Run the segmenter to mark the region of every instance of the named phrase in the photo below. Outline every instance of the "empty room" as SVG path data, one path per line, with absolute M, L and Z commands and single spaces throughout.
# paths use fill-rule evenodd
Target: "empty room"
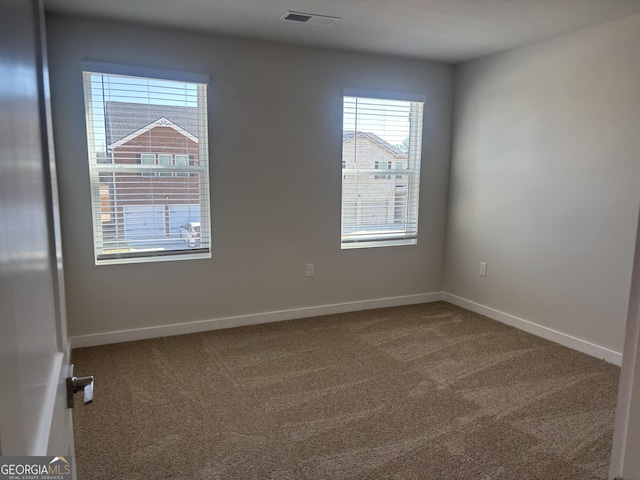
M 9 0 L 0 6 L 3 53 L 0 65 L 0 187 L 1 341 L 0 458 L 39 457 L 68 468 L 68 478 L 89 479 L 625 479 L 640 478 L 640 461 L 632 450 L 640 438 L 640 382 L 635 369 L 639 339 L 640 260 L 636 252 L 640 190 L 640 3 L 636 0 L 449 0 L 409 1 L 235 0 L 184 1 Z

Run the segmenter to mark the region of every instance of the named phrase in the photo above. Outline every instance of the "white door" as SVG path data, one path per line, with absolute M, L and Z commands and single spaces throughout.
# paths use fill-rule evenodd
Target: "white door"
M 0 63 L 0 370 L 0 455 L 74 455 L 70 411 L 66 406 L 65 378 L 68 370 L 68 356 L 55 170 L 52 156 L 46 57 L 44 42 L 43 10 L 40 0 L 3 0 L 0 4 L 0 45 L 4 46 Z
M 640 222 L 639 220 L 631 288 L 627 324 L 618 398 L 618 402 L 611 460 L 610 479 L 619 478 L 626 480 L 640 480 L 640 457 L 639 453 L 640 443 Z

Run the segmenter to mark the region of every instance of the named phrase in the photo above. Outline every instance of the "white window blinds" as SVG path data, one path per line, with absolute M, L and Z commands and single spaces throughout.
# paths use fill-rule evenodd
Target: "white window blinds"
M 352 248 L 410 244 L 417 243 L 423 109 L 424 99 L 420 97 L 404 99 L 393 94 L 386 96 L 379 93 L 358 95 L 358 91 L 348 91 L 343 100 L 342 202 L 342 219 L 341 242 L 342 248 Z
M 83 73 L 88 142 L 95 256 L 96 264 L 149 261 L 164 259 L 210 257 L 210 241 L 209 169 L 207 131 L 207 76 L 197 76 L 197 81 L 181 81 L 175 72 L 158 77 L 132 75 L 130 67 L 122 67 L 127 74 L 118 73 L 118 67 L 90 65 Z

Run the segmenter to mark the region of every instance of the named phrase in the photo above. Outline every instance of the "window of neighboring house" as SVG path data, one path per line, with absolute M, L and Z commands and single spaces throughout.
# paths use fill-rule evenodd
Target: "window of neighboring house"
M 83 76 L 92 200 L 94 248 L 96 264 L 124 263 L 210 257 L 210 220 L 207 103 L 207 75 L 116 65 L 84 62 Z M 187 226 L 197 225 L 200 235 L 195 242 Z
M 390 161 L 375 161 L 375 169 L 382 170 L 390 170 L 391 168 L 392 162 Z M 376 174 L 375 179 L 389 179 L 392 177 L 389 175 L 377 175 Z
M 342 206 L 341 245 L 342 249 L 416 244 L 418 236 L 419 184 L 422 152 L 422 129 L 424 96 L 410 95 L 350 89 L 345 89 L 343 100 Z M 384 175 L 379 174 L 380 169 L 386 171 Z M 386 157 L 394 160 L 379 160 Z
M 403 167 L 403 162 L 401 161 L 397 161 L 395 165 L 395 169 L 397 170 L 401 170 L 405 167 Z M 403 177 L 403 175 L 397 174 L 395 178 L 401 180 Z M 397 185 L 395 186 L 400 186 L 398 185 Z
M 189 155 L 184 155 L 176 154 L 175 157 L 175 163 L 177 167 L 188 167 L 190 163 L 189 160 L 190 160 Z M 179 170 L 176 172 L 176 176 L 183 176 L 181 177 L 189 176 L 188 169 L 189 168 L 184 168 L 186 169 Z
M 173 159 L 171 154 L 158 154 L 158 165 L 161 166 L 170 166 L 172 165 L 172 161 Z M 173 172 L 169 171 L 162 171 L 162 170 L 157 174 L 160 176 L 165 177 L 169 177 L 173 176 Z
M 155 166 L 156 162 L 156 155 L 154 154 L 140 154 L 140 161 L 141 165 L 154 166 Z M 148 172 L 144 171 L 139 174 L 142 176 L 154 176 L 154 173 L 152 173 L 151 169 L 147 169 L 149 170 Z

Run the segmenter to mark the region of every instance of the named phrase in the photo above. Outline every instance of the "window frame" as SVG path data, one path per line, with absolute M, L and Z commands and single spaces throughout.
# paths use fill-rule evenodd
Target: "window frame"
M 409 150 L 407 154 L 406 165 L 402 168 L 394 168 L 393 162 L 388 170 L 379 168 L 381 162 L 386 164 L 387 160 L 376 161 L 373 169 L 345 169 L 344 146 L 342 153 L 341 226 L 340 241 L 341 249 L 352 249 L 393 246 L 414 245 L 418 243 L 419 200 L 420 194 L 420 176 L 423 152 L 422 144 L 424 125 L 424 106 L 426 102 L 426 96 L 421 94 L 405 93 L 352 88 L 345 88 L 343 92 L 342 127 L 344 133 L 346 127 L 344 115 L 345 111 L 345 102 L 346 98 L 387 100 L 410 102 Z M 380 178 L 399 180 L 404 176 L 408 178 L 406 184 L 395 187 L 406 189 L 406 196 L 407 220 L 403 223 L 405 227 L 405 234 L 390 233 L 385 234 L 378 232 L 370 235 L 360 234 L 345 234 L 345 181 L 348 175 L 374 175 L 374 181 Z M 414 232 L 408 232 L 406 226 L 415 221 Z M 356 122 L 355 136 L 359 133 Z M 380 174 L 380 170 L 385 170 L 385 175 Z M 397 167 L 400 161 L 395 163 Z
M 392 169 L 392 161 L 390 160 L 375 160 L 374 167 L 377 170 L 381 170 L 383 171 Z M 385 173 L 385 174 L 374 175 L 376 180 L 389 179 L 391 178 L 391 175 Z
M 174 165 L 174 159 L 172 154 L 164 153 L 158 153 L 156 156 L 156 163 L 158 167 L 166 166 L 170 167 Z M 171 171 L 167 172 L 158 171 L 157 174 L 158 177 L 173 177 L 175 173 Z M 168 160 L 168 163 L 161 163 L 161 157 L 164 157 L 164 160 Z
M 156 164 L 156 154 L 152 153 L 140 153 L 139 155 L 140 161 L 140 165 L 148 165 L 155 166 Z M 155 173 L 151 172 L 140 172 L 140 176 L 143 177 L 150 177 L 155 176 Z M 143 160 L 150 160 L 150 162 L 146 162 Z
M 191 159 L 189 154 L 175 154 L 174 157 L 174 162 L 175 166 L 180 167 L 184 166 L 188 167 L 191 163 Z M 188 177 L 190 173 L 186 172 L 175 172 L 175 176 L 180 177 Z M 185 164 L 181 164 L 180 165 L 179 160 L 185 160 L 186 158 L 186 162 Z
M 182 260 L 205 259 L 211 258 L 211 211 L 210 192 L 211 188 L 208 133 L 208 103 L 209 75 L 200 73 L 187 72 L 146 67 L 89 61 L 83 61 L 80 65 L 83 82 L 84 100 L 86 119 L 85 124 L 88 146 L 89 179 L 91 194 L 91 211 L 94 253 L 94 260 L 96 265 L 124 264 Z M 94 141 L 92 109 L 86 106 L 92 104 L 91 88 L 87 88 L 87 79 L 93 74 L 135 77 L 152 80 L 184 82 L 196 85 L 196 90 L 198 121 L 198 168 L 196 173 L 186 173 L 185 177 L 199 174 L 199 197 L 201 238 L 207 238 L 207 244 L 204 248 L 179 250 L 163 250 L 143 252 L 105 253 L 99 249 L 104 245 L 103 227 L 96 219 L 96 198 L 100 198 L 100 175 L 122 172 L 134 172 L 141 169 L 143 153 L 139 155 L 139 164 L 135 165 L 119 164 L 116 168 L 112 162 L 103 165 L 97 161 L 98 157 Z M 148 151 L 147 155 L 153 155 L 155 172 L 137 172 L 144 176 L 157 176 L 158 153 Z M 178 168 L 173 154 L 165 154 L 171 156 L 170 176 L 176 176 Z M 188 155 L 188 166 L 193 166 L 192 155 Z

